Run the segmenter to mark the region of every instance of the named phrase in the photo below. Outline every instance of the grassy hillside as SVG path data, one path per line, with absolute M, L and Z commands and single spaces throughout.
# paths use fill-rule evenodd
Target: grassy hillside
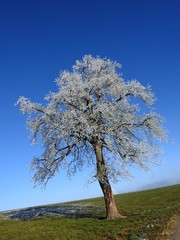
M 167 226 L 170 219 L 175 215 L 180 215 L 180 184 L 172 186 L 156 189 L 138 192 L 116 195 L 116 200 L 119 211 L 128 218 L 120 220 L 104 220 L 105 215 L 103 198 L 98 198 L 60 204 L 56 204 L 57 206 L 66 205 L 66 206 L 71 205 L 94 206 L 94 208 L 90 208 L 82 217 L 75 218 L 75 217 L 70 218 L 64 217 L 60 218 L 47 216 L 38 219 L 23 221 L 0 218 L 0 240 L 77 240 L 104 240 L 108 239 L 141 240 L 152 240 L 161 239 L 162 233 Z

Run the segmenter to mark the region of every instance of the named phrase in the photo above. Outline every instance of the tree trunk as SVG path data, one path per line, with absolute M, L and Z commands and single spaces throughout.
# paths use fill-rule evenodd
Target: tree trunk
M 103 157 L 102 148 L 100 144 L 100 142 L 97 142 L 94 144 L 93 145 L 96 156 L 97 164 L 97 178 L 99 182 L 101 188 L 104 195 L 105 204 L 106 210 L 106 218 L 109 219 L 123 218 L 123 216 L 119 214 L 118 210 L 117 209 L 112 191 L 111 186 L 108 179 L 107 169 L 106 164 Z

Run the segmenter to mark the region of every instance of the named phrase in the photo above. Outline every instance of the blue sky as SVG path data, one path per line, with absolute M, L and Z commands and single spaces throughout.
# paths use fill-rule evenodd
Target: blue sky
M 158 0 L 154 1 L 132 0 L 95 0 L 88 1 L 58 0 L 37 0 L 25 1 L 1 0 L 0 5 L 0 108 L 1 113 L 0 126 L 0 210 L 18 208 L 36 205 L 66 201 L 77 199 L 93 197 L 102 195 L 97 182 L 87 185 L 89 169 L 79 173 L 70 180 L 66 176 L 65 172 L 58 174 L 50 181 L 45 190 L 40 187 L 34 189 L 31 181 L 32 173 L 28 170 L 32 158 L 42 152 L 41 148 L 31 145 L 29 141 L 29 134 L 25 127 L 26 117 L 21 115 L 18 107 L 14 106 L 19 96 L 25 96 L 36 102 L 40 102 L 49 91 L 56 91 L 55 79 L 58 75 L 60 70 L 66 69 L 70 70 L 76 59 L 80 59 L 86 54 L 98 55 L 115 60 L 122 64 L 122 72 L 125 80 L 136 79 L 145 85 L 150 84 L 158 100 L 155 106 L 157 112 L 163 115 L 166 120 L 165 126 L 168 130 L 171 141 L 167 144 L 161 144 L 164 151 L 163 162 L 162 166 L 154 166 L 149 173 L 135 169 L 132 170 L 134 179 L 126 181 L 121 181 L 112 187 L 118 193 L 171 184 L 180 183 L 180 132 L 179 128 L 180 118 L 180 96 L 179 92 L 180 86 L 180 18 L 179 14 L 180 4 L 178 0 Z

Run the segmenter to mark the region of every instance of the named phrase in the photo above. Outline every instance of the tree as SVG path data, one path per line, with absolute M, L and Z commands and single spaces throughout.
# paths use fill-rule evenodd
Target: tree
M 38 103 L 33 103 L 28 99 L 24 97 L 20 97 L 18 101 L 22 113 L 28 113 L 28 119 L 27 123 L 31 131 L 31 140 L 34 142 L 41 140 L 44 150 L 42 156 L 34 158 L 32 162 L 32 168 L 35 172 L 34 177 L 34 183 L 45 184 L 62 167 L 67 169 L 67 173 L 70 175 L 74 174 L 85 166 L 94 166 L 96 172 L 95 177 L 98 181 L 104 195 L 107 218 L 122 218 L 117 209 L 112 191 L 110 181 L 116 181 L 125 174 L 128 167 L 133 164 L 140 166 L 142 168 L 148 168 L 154 160 L 159 154 L 159 149 L 157 146 L 157 140 L 162 141 L 166 141 L 166 132 L 162 125 L 163 120 L 161 116 L 151 110 L 155 99 L 154 95 L 151 91 L 150 86 L 144 87 L 137 80 L 125 81 L 118 72 L 119 64 L 108 59 L 95 58 L 90 55 L 85 55 L 81 61 L 77 61 L 73 68 L 72 72 L 66 71 L 62 71 L 59 77 L 56 81 L 58 91 L 54 93 L 50 92 L 46 98 L 47 104 L 44 106 Z

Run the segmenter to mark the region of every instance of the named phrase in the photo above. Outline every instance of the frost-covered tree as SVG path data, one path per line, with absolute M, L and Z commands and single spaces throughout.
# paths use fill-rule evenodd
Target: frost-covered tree
M 34 158 L 32 162 L 32 168 L 35 172 L 34 177 L 34 182 L 42 184 L 47 182 L 61 168 L 67 168 L 67 174 L 72 175 L 86 166 L 92 166 L 96 169 L 93 177 L 97 179 L 104 195 L 107 218 L 118 218 L 122 217 L 117 210 L 112 191 L 110 181 L 117 181 L 119 177 L 124 177 L 127 172 L 127 167 L 134 164 L 142 168 L 148 168 L 159 153 L 159 149 L 157 146 L 157 140 L 162 141 L 166 141 L 166 133 L 162 125 L 163 120 L 161 116 L 154 112 L 151 106 L 154 102 L 155 98 L 151 90 L 150 86 L 142 86 L 137 80 L 127 81 L 124 80 L 118 70 L 121 66 L 116 62 L 98 57 L 95 58 L 90 55 L 85 55 L 81 61 L 76 61 L 72 71 L 62 71 L 56 82 L 59 91 L 52 93 L 50 92 L 46 98 L 47 102 L 45 106 L 39 103 L 33 103 L 28 99 L 24 97 L 20 97 L 18 101 L 22 113 L 28 113 L 28 119 L 27 123 L 31 131 L 31 138 L 33 142 L 40 140 L 44 150 L 42 156 Z

